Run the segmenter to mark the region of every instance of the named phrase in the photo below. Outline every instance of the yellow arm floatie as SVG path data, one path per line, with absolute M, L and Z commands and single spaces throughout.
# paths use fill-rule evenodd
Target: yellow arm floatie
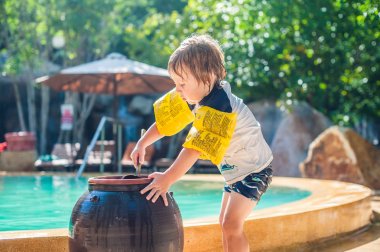
M 180 96 L 174 89 L 169 92 L 160 98 L 153 104 L 156 123 L 159 133 L 166 136 L 170 136 L 176 134 L 184 128 L 190 123 L 194 120 L 195 116 L 191 111 L 188 105 Z
M 237 116 L 236 113 L 227 113 L 216 110 L 210 107 L 205 106 L 198 109 L 195 120 L 183 146 L 183 147 L 197 150 L 201 152 L 200 158 L 209 160 L 216 165 L 220 164 L 231 140 L 236 124 L 236 120 Z

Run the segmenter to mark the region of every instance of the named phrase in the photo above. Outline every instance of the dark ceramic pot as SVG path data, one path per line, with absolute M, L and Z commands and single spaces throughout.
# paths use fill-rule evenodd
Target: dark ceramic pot
M 108 176 L 89 178 L 89 190 L 82 195 L 74 206 L 70 220 L 69 231 L 69 248 L 71 252 L 80 252 L 84 251 L 93 252 L 118 252 L 125 251 L 142 252 L 146 251 L 165 252 L 183 251 L 184 240 L 183 239 L 183 227 L 181 215 L 178 207 L 171 193 L 167 195 L 169 206 L 165 206 L 161 197 L 154 203 L 145 199 L 146 195 L 141 195 L 139 191 L 152 181 L 149 178 L 133 176 Z

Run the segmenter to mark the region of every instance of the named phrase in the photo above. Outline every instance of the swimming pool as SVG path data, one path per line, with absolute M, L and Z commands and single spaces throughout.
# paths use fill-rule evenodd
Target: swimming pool
M 82 193 L 87 190 L 87 178 L 82 178 L 78 180 L 71 176 L 2 176 L 0 180 L 0 231 L 45 229 L 56 228 L 67 228 L 72 208 Z M 179 206 L 183 219 L 189 219 L 201 217 L 217 216 L 219 212 L 222 193 L 222 187 L 223 183 L 219 182 L 191 181 L 178 181 L 171 189 Z M 280 187 L 271 187 L 268 191 L 262 198 L 256 209 L 260 209 L 279 205 L 302 199 L 310 195 L 310 191 L 289 187 L 282 186 Z

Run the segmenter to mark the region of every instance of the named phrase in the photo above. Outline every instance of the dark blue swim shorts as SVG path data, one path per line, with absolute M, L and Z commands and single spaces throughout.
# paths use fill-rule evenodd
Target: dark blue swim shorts
M 252 173 L 247 176 L 242 180 L 234 183 L 230 185 L 225 184 L 224 191 L 229 193 L 232 191 L 236 192 L 250 199 L 255 201 L 259 201 L 261 197 L 268 187 L 272 180 L 272 176 L 273 172 L 270 165 L 258 173 Z

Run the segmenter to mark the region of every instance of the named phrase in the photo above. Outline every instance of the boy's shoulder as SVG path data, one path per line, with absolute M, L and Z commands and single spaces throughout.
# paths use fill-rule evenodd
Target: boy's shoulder
M 214 86 L 210 93 L 200 101 L 199 105 L 202 106 L 207 106 L 222 112 L 232 113 L 232 108 L 229 96 L 231 89 L 228 82 L 226 82 L 222 81 L 219 85 L 214 85 Z

